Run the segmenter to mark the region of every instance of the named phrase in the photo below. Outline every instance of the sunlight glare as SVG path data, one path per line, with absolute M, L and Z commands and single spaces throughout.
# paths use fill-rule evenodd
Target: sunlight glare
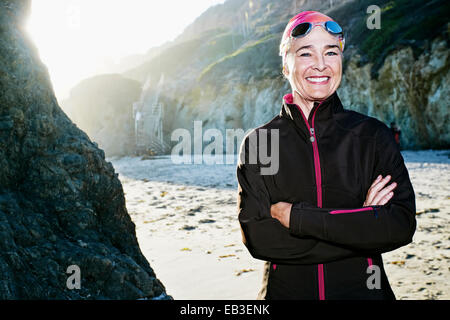
M 118 63 L 120 59 L 126 56 L 145 53 L 151 48 L 172 40 L 210 6 L 224 2 L 224 0 L 199 0 L 193 1 L 173 0 L 32 0 L 31 13 L 26 25 L 26 29 L 38 49 L 39 56 L 48 69 L 58 100 L 66 98 L 71 88 L 83 79 L 110 70 L 112 65 Z

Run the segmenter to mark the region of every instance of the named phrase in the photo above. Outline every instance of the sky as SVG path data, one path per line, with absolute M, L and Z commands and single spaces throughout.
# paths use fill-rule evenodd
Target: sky
M 47 67 L 52 81 L 56 96 L 59 101 L 68 97 L 70 89 L 82 80 L 106 70 L 106 66 L 118 62 L 121 57 L 134 54 L 143 54 L 153 47 L 160 45 L 177 37 L 191 23 L 210 6 L 224 2 L 224 0 L 32 0 L 31 12 L 26 24 L 26 29 L 38 49 L 40 58 Z

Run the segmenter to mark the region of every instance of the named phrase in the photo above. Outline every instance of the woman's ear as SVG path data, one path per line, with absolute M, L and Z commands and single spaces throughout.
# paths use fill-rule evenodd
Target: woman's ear
M 284 76 L 287 78 L 289 77 L 289 70 L 286 64 L 284 66 L 283 64 L 283 69 L 282 71 Z

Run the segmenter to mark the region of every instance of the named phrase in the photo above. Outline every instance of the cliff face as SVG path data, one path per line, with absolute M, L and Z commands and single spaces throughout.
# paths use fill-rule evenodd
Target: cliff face
M 406 47 L 389 55 L 379 70 L 379 76 L 375 79 L 371 79 L 371 63 L 361 67 L 357 67 L 359 56 L 355 55 L 351 59 L 347 68 L 341 87 L 338 92 L 344 105 L 349 108 L 381 119 L 388 124 L 394 120 L 400 127 L 402 131 L 402 146 L 412 148 L 448 148 L 450 144 L 450 118 L 449 114 L 450 98 L 450 63 L 447 39 L 439 37 L 432 41 L 430 50 L 421 54 L 416 60 L 412 48 Z
M 242 34 L 247 37 L 251 37 L 256 34 L 264 33 L 269 28 L 273 31 L 283 31 L 286 23 L 293 15 L 305 10 L 327 11 L 337 6 L 350 2 L 352 0 L 327 0 L 323 1 L 311 0 L 286 0 L 277 2 L 272 0 L 228 0 L 223 3 L 212 7 L 207 10 L 190 25 L 184 30 L 183 34 L 178 37 L 175 42 L 183 40 L 197 38 L 199 34 L 206 31 L 223 30 L 231 30 L 237 34 Z
M 170 141 L 171 133 L 178 128 L 193 130 L 193 121 L 203 121 L 203 129 L 213 128 L 220 129 L 225 136 L 225 130 L 241 128 L 245 131 L 263 124 L 273 118 L 280 110 L 282 96 L 291 89 L 281 74 L 281 59 L 278 55 L 279 40 L 286 24 L 293 14 L 306 10 L 317 10 L 329 15 L 342 25 L 346 33 L 346 49 L 344 53 L 344 75 L 338 92 L 345 108 L 355 110 L 375 117 L 388 124 L 394 120 L 402 129 L 401 142 L 402 148 L 450 148 L 448 105 L 449 69 L 448 53 L 450 48 L 448 17 L 450 13 L 450 4 L 444 0 L 435 0 L 430 2 L 402 0 L 396 1 L 380 0 L 378 4 L 382 11 L 380 30 L 371 30 L 366 27 L 367 7 L 372 4 L 371 0 L 347 0 L 319 1 L 297 0 L 277 2 L 265 0 L 230 0 L 207 10 L 172 43 L 167 44 L 146 62 L 121 74 L 146 85 L 141 95 L 145 95 L 149 101 L 164 108 L 163 131 L 165 142 L 175 144 Z M 164 78 L 164 86 L 159 85 Z
M 38 58 L 35 48 L 21 27 L 30 7 L 29 0 L 0 1 L 0 216 L 0 299 L 129 299 L 166 297 L 164 287 L 158 280 L 139 248 L 135 234 L 135 227 L 127 213 L 122 187 L 111 163 L 105 161 L 105 154 L 60 109 L 55 98 L 46 68 Z M 69 266 L 79 266 L 81 282 L 79 289 L 71 289 L 67 285 Z

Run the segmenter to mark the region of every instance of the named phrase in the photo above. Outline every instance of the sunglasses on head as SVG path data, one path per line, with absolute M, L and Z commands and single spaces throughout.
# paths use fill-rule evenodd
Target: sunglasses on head
M 301 23 L 292 29 L 291 33 L 291 37 L 296 38 L 302 37 L 306 35 L 312 30 L 314 26 L 319 25 L 323 27 L 327 31 L 331 34 L 336 35 L 341 35 L 343 38 L 343 30 L 339 24 L 337 22 L 333 21 L 327 21 L 323 22 L 317 22 L 313 23 L 307 22 Z

